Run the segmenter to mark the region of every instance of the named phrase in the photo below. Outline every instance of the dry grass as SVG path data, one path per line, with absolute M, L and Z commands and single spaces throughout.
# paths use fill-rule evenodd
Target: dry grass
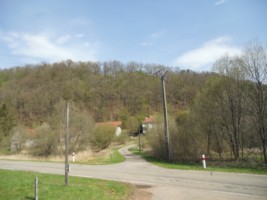
M 75 161 L 76 163 L 85 164 L 108 164 L 122 162 L 122 159 L 115 155 L 119 154 L 117 150 L 122 147 L 126 145 L 133 144 L 137 142 L 136 140 L 129 140 L 131 141 L 126 141 L 122 144 L 119 142 L 113 142 L 108 149 L 102 150 L 98 152 L 96 152 L 89 148 L 83 151 L 76 153 L 75 154 Z M 54 155 L 46 157 L 44 157 L 32 156 L 27 150 L 23 150 L 23 151 L 17 154 L 6 154 L 0 153 L 0 159 L 5 160 L 16 160 L 31 161 L 35 161 L 60 162 L 64 162 L 65 158 L 64 154 L 60 155 Z M 69 152 L 69 162 L 72 162 L 72 152 Z
M 29 154 L 26 152 L 22 152 L 22 153 L 10 155 L 0 155 L 0 159 L 7 160 L 15 160 L 34 161 L 42 161 L 59 162 L 63 162 L 66 160 L 65 159 L 64 155 L 54 155 L 46 157 L 41 157 L 33 156 Z M 95 152 L 90 149 L 88 149 L 75 154 L 75 162 L 81 163 L 88 162 L 98 159 L 104 160 L 108 158 L 109 158 L 112 153 L 112 150 L 110 149 L 103 150 L 99 152 Z M 72 154 L 70 151 L 69 156 L 69 161 L 72 162 Z
M 110 149 L 106 149 L 98 152 L 95 152 L 91 150 L 84 151 L 80 152 L 75 155 L 75 161 L 81 163 L 89 163 L 93 164 L 95 161 L 96 165 L 100 160 L 107 160 L 110 156 L 112 154 L 112 150 Z M 72 161 L 72 156 L 71 159 Z

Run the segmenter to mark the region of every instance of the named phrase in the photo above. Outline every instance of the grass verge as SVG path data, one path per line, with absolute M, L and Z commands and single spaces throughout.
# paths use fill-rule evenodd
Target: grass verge
M 121 155 L 118 150 L 120 149 L 118 148 L 116 148 L 111 150 L 113 151 L 108 155 L 96 157 L 96 158 L 85 161 L 77 162 L 80 164 L 99 165 L 114 164 L 119 163 L 125 161 L 125 160 L 124 156 Z
M 226 165 L 224 166 L 209 166 L 209 164 L 207 161 L 207 168 L 205 169 L 203 168 L 201 163 L 197 164 L 174 163 L 169 163 L 165 161 L 161 160 L 158 159 L 145 152 L 139 152 L 137 148 L 128 149 L 135 154 L 139 155 L 152 164 L 165 168 L 171 169 L 188 170 L 206 171 L 217 172 L 226 172 L 239 173 L 258 174 L 267 175 L 267 170 L 265 169 L 259 169 L 257 168 L 240 166 L 230 167 Z
M 76 161 L 75 163 L 79 164 L 98 165 L 102 165 L 119 163 L 124 161 L 126 159 L 118 152 L 119 148 L 120 147 L 114 147 L 112 149 L 100 154 L 92 156 L 92 152 L 91 154 L 86 152 L 82 155 L 80 154 L 76 155 Z M 5 155 L 1 156 L 0 154 L 0 159 L 9 160 L 18 160 L 42 162 L 64 162 L 65 157 L 63 155 L 59 156 L 39 157 L 35 157 L 28 155 L 23 155 L 17 154 L 19 155 Z M 72 158 L 70 154 L 69 157 L 69 162 L 72 162 Z
M 5 170 L 0 170 L 0 199 L 3 200 L 15 199 L 26 200 L 34 200 L 34 179 L 37 175 L 39 184 L 38 185 L 38 194 L 39 199 L 60 200 L 68 200 L 77 199 L 81 200 L 85 199 L 96 200 L 123 200 L 127 199 L 129 193 L 132 189 L 130 185 L 118 182 L 93 179 L 82 178 L 76 177 L 69 177 L 69 186 L 64 186 L 64 176 L 37 173 L 29 172 L 13 171 Z

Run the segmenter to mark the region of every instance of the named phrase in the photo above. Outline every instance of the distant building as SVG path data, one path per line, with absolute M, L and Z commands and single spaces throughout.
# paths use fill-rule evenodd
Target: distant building
M 122 122 L 120 121 L 114 121 L 110 122 L 106 122 L 96 123 L 96 126 L 106 125 L 111 126 L 116 128 L 115 133 L 116 136 L 120 136 L 122 132 L 121 126 Z
M 151 116 L 145 118 L 142 125 L 143 129 L 143 133 L 146 133 L 146 131 L 149 131 L 147 130 L 152 129 L 156 122 L 156 118 L 157 117 L 153 116 L 149 115 Z

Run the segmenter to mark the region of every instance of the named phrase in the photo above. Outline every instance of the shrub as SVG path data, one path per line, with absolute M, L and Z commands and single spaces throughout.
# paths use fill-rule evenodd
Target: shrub
M 34 140 L 33 146 L 31 148 L 31 153 L 36 156 L 48 156 L 52 154 L 57 152 L 57 147 L 59 138 L 57 134 L 51 130 L 50 126 L 48 124 L 44 123 L 44 124 L 36 129 L 36 136 Z
M 198 150 L 199 148 L 198 144 L 197 137 L 190 129 L 188 125 L 185 117 L 179 119 L 179 122 L 172 120 L 169 121 L 169 143 L 170 157 L 171 161 L 175 162 L 179 161 L 195 161 L 200 158 Z M 164 124 L 158 121 L 158 124 L 153 126 L 155 127 L 149 131 L 148 136 L 148 142 L 152 149 L 153 155 L 158 158 L 163 160 L 167 160 L 167 150 L 165 140 L 164 128 Z
M 11 151 L 17 153 L 21 151 L 24 147 L 26 142 L 26 130 L 21 126 L 17 126 L 15 127 L 11 130 L 10 147 Z
M 118 144 L 119 145 L 127 144 L 126 143 L 126 142 L 129 138 L 127 131 L 122 131 L 121 135 L 117 136 L 114 137 L 114 142 Z
M 150 130 L 149 131 L 147 135 L 148 137 L 148 142 L 152 149 L 152 152 L 154 156 L 160 159 L 167 160 L 166 153 L 165 139 L 164 134 L 164 127 L 159 125 L 156 126 Z
M 108 148 L 112 141 L 115 133 L 115 127 L 110 126 L 106 125 L 102 125 L 100 126 L 96 126 L 93 130 L 90 136 L 89 137 L 89 141 L 93 149 L 98 151 L 104 149 Z
M 70 120 L 69 142 L 69 150 L 71 151 L 78 152 L 87 148 L 89 144 L 89 139 L 88 137 L 91 133 L 94 125 L 94 121 L 92 117 L 86 112 L 78 110 L 77 111 L 73 110 L 72 117 Z

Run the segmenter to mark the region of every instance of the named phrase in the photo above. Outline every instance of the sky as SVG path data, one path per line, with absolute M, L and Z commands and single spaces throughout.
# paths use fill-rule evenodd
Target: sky
M 226 54 L 230 56 L 240 55 L 251 40 L 259 40 L 265 47 L 267 43 L 267 0 L 261 0 L 74 0 L 0 0 L 0 70 L 30 64 L 49 63 L 58 62 L 69 59 L 76 61 L 89 61 L 102 62 L 116 60 L 127 63 L 132 61 L 145 64 L 160 64 L 170 67 L 178 67 L 182 69 L 189 69 L 195 71 L 210 71 L 214 62 Z

